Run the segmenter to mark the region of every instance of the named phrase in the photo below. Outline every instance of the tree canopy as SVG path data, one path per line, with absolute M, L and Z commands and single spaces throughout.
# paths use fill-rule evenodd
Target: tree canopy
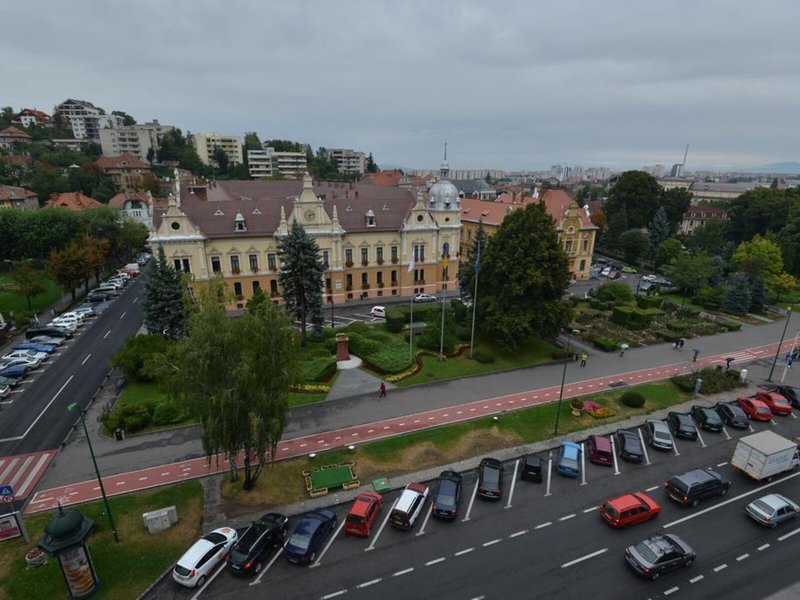
M 650 223 L 659 205 L 661 188 L 655 178 L 643 171 L 626 171 L 620 175 L 617 181 L 610 190 L 603 209 L 607 216 L 610 224 L 615 215 L 624 213 L 625 217 L 624 230 L 639 228 L 646 228 Z
M 306 339 L 306 324 L 310 320 L 317 334 L 321 333 L 323 323 L 322 306 L 322 287 L 325 267 L 321 264 L 319 247 L 314 239 L 310 237 L 298 221 L 294 219 L 287 236 L 279 239 L 279 256 L 281 263 L 279 278 L 286 310 L 301 324 L 301 338 L 304 346 Z
M 143 302 L 144 324 L 150 333 L 172 339 L 180 339 L 185 334 L 186 318 L 186 312 L 184 304 L 184 287 L 179 274 L 175 270 L 172 265 L 168 264 L 163 248 L 159 245 L 158 255 L 150 264 L 145 274 L 145 286 Z
M 775 276 L 783 271 L 783 261 L 780 246 L 771 240 L 757 234 L 748 242 L 742 242 L 736 249 L 731 260 L 732 266 L 744 272 L 750 278 L 764 277 L 768 284 L 772 282 Z

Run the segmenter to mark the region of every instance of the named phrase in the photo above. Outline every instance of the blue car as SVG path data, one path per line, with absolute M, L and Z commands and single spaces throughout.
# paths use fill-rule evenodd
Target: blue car
M 39 343 L 27 341 L 16 345 L 11 350 L 32 350 L 38 352 L 43 352 L 49 354 L 55 351 L 56 346 L 49 344 Z
M 296 526 L 292 534 L 284 546 L 284 554 L 290 562 L 298 564 L 306 564 L 315 560 L 325 541 L 337 524 L 337 515 L 332 511 L 325 508 L 317 508 L 306 514 Z
M 580 473 L 581 446 L 576 443 L 567 441 L 561 443 L 557 469 L 560 474 L 570 477 L 578 477 Z
M 0 377 L 15 379 L 21 379 L 25 377 L 30 369 L 30 367 L 26 365 L 12 365 L 7 367 L 0 370 Z

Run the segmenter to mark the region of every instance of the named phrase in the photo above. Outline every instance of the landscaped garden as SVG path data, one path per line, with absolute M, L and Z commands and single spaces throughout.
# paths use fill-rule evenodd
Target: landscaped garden
M 0 311 L 6 319 L 10 319 L 10 311 L 21 316 L 25 323 L 31 314 L 27 298 L 19 293 L 10 275 L 3 273 L 0 277 Z M 31 297 L 30 301 L 33 311 L 40 311 L 50 306 L 63 296 L 63 292 L 56 282 L 42 273 L 39 281 L 44 288 L 43 292 Z

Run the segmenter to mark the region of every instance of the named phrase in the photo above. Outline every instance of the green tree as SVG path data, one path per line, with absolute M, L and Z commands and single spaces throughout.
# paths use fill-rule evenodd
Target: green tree
M 165 132 L 161 138 L 159 143 L 159 147 L 156 153 L 157 159 L 160 164 L 166 161 L 179 161 L 182 157 L 182 151 L 187 148 L 187 141 L 180 129 L 175 129 L 170 131 Z
M 678 230 L 683 219 L 683 216 L 691 204 L 692 194 L 688 190 L 681 188 L 675 188 L 668 190 L 661 189 L 659 193 L 659 201 L 661 206 L 666 211 L 670 234 L 675 234 Z
M 255 290 L 252 296 L 247 302 L 246 307 L 248 311 L 253 312 L 259 310 L 261 305 L 270 302 L 270 301 L 266 294 L 258 286 Z
M 769 285 L 776 275 L 783 271 L 783 261 L 780 246 L 771 240 L 756 234 L 750 241 L 740 243 L 733 255 L 731 262 L 733 267 L 742 271 L 752 279 L 763 276 Z
M 628 171 L 621 174 L 617 181 L 609 191 L 608 198 L 604 205 L 604 210 L 610 223 L 615 215 L 624 210 L 627 222 L 626 229 L 645 228 L 650 223 L 659 205 L 661 188 L 655 178 L 642 171 Z
M 263 148 L 258 136 L 256 132 L 246 132 L 244 138 L 244 155 L 246 156 L 248 150 L 262 150 Z
M 223 175 L 227 173 L 230 166 L 230 160 L 226 152 L 219 146 L 215 146 L 210 159 L 214 162 L 218 169 L 218 172 Z
M 146 159 L 151 166 L 153 165 L 154 160 L 156 156 L 156 151 L 152 145 L 148 149 L 146 156 Z
M 184 286 L 179 275 L 172 266 L 167 263 L 163 247 L 159 246 L 157 259 L 151 261 L 146 273 L 143 302 L 144 324 L 150 333 L 172 339 L 179 339 L 185 334 L 186 314 L 184 304 Z
M 691 235 L 685 237 L 685 245 L 693 252 L 704 251 L 710 255 L 721 254 L 726 246 L 727 240 L 729 239 L 728 222 L 721 219 L 713 219 L 707 221 L 702 225 L 694 230 Z
M 475 277 L 475 264 L 479 245 L 481 249 L 480 251 L 482 256 L 486 254 L 488 243 L 488 237 L 486 233 L 481 219 L 479 222 L 476 234 L 467 252 L 466 261 L 462 261 L 459 267 L 459 285 L 462 295 L 470 298 L 474 295 Z
M 649 245 L 649 238 L 647 233 L 640 229 L 631 229 L 626 231 L 620 236 L 618 245 L 624 254 L 625 261 L 631 264 L 637 264 L 640 258 L 647 252 Z
M 602 245 L 614 250 L 619 247 L 620 239 L 623 233 L 628 230 L 628 222 L 624 205 L 620 209 L 615 211 L 608 219 L 607 226 L 602 233 L 601 237 Z
M 701 252 L 693 256 L 682 254 L 673 260 L 669 275 L 671 280 L 676 286 L 680 288 L 684 295 L 690 295 L 702 287 L 707 286 L 712 273 L 712 259 L 706 254 Z
M 751 295 L 748 277 L 743 273 L 737 273 L 730 279 L 729 286 L 724 294 L 722 306 L 725 311 L 731 314 L 739 316 L 744 315 L 749 309 L 751 302 Z
M 759 314 L 764 312 L 766 301 L 766 292 L 764 280 L 762 277 L 758 277 L 752 281 L 750 287 L 751 300 L 750 301 L 749 312 Z
M 48 262 L 48 271 L 55 281 L 65 290 L 69 290 L 74 301 L 76 297 L 76 290 L 85 279 L 88 267 L 86 261 L 84 248 L 75 242 L 72 242 L 64 248 L 60 250 L 54 250 L 50 255 Z
M 790 274 L 784 272 L 775 276 L 770 287 L 772 292 L 776 295 L 775 302 L 778 303 L 781 297 L 791 293 L 797 288 L 797 280 Z
M 12 124 L 13 117 L 15 113 L 13 107 L 9 106 L 4 106 L 0 111 L 0 126 L 4 129 L 8 127 Z
M 320 250 L 315 240 L 308 235 L 300 223 L 294 219 L 287 236 L 279 240 L 279 256 L 281 263 L 279 281 L 283 291 L 283 297 L 286 309 L 301 325 L 302 346 L 306 344 L 306 324 L 310 318 L 316 334 L 320 336 L 323 323 L 322 306 L 322 293 L 324 268 L 320 260 Z
M 367 173 L 375 173 L 379 172 L 379 168 L 375 162 L 372 154 L 370 151 L 366 164 L 366 169 Z M 488 178 L 488 172 L 487 175 Z
M 788 221 L 790 210 L 800 202 L 800 189 L 780 190 L 760 187 L 745 193 L 730 202 L 728 211 L 730 219 L 730 230 L 733 241 L 740 242 L 751 239 L 755 234 L 779 233 Z
M 110 245 L 107 239 L 95 238 L 85 233 L 82 239 L 82 244 L 87 268 L 86 277 L 83 283 L 88 291 L 88 280 L 91 273 L 93 273 L 97 281 L 99 281 L 102 269 L 108 263 Z
M 152 381 L 156 374 L 150 367 L 154 361 L 162 361 L 171 346 L 170 341 L 158 335 L 135 335 L 127 338 L 122 347 L 112 358 L 112 365 L 121 368 L 127 377 L 132 380 L 145 381 Z
M 125 259 L 129 260 L 133 257 L 134 253 L 142 249 L 147 241 L 149 234 L 146 226 L 142 223 L 136 220 L 125 218 L 120 225 L 120 233 Z
M 131 126 L 136 124 L 136 119 L 130 115 L 123 111 L 116 110 L 111 112 L 112 116 L 113 115 L 119 116 L 123 118 L 123 126 Z
M 665 241 L 669 238 L 671 234 L 670 227 L 666 211 L 662 205 L 657 210 L 649 226 L 649 235 L 650 255 L 654 256 L 657 250 L 661 245 Z
M 44 292 L 46 289 L 42 281 L 41 275 L 29 259 L 20 259 L 13 262 L 10 273 L 10 277 L 16 291 L 20 295 L 26 298 L 29 310 L 33 311 L 32 302 L 32 298 Z
M 478 314 L 483 315 L 481 322 L 482 330 L 496 337 L 512 349 L 534 336 L 555 336 L 570 319 L 570 308 L 562 299 L 570 281 L 567 257 L 560 244 L 551 219 L 543 205 L 536 203 L 506 215 L 497 232 L 491 237 L 482 262 L 480 274 L 481 288 L 492 292 L 478 295 Z
M 681 242 L 675 238 L 670 238 L 663 241 L 658 247 L 654 256 L 655 268 L 657 270 L 661 266 L 669 264 L 683 253 Z

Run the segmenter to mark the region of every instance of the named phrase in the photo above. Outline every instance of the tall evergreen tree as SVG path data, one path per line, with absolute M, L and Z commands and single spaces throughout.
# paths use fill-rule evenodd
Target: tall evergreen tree
M 366 164 L 366 169 L 367 173 L 375 173 L 379 172 L 379 168 L 375 162 L 372 154 L 370 151 Z
M 315 240 L 308 235 L 300 223 L 294 220 L 287 236 L 279 241 L 279 254 L 281 265 L 279 280 L 282 289 L 286 309 L 302 325 L 302 345 L 306 343 L 306 324 L 310 318 L 316 334 L 320 336 L 323 323 L 322 306 L 322 294 L 324 267 L 320 260 L 320 250 Z
M 163 247 L 159 246 L 158 257 L 152 261 L 146 273 L 144 296 L 143 301 L 144 323 L 150 333 L 172 339 L 180 339 L 185 332 L 186 314 L 184 303 L 184 287 L 179 274 L 167 262 Z
M 475 273 L 475 265 L 478 246 L 480 245 L 481 256 L 485 256 L 488 244 L 488 237 L 483 226 L 482 220 L 480 220 L 472 243 L 467 252 L 466 261 L 462 261 L 459 268 L 459 284 L 462 296 L 472 298 L 474 293 Z
M 654 256 L 658 248 L 664 241 L 670 237 L 670 227 L 666 211 L 662 205 L 657 210 L 649 226 L 649 232 L 650 254 Z
M 750 305 L 749 309 L 751 313 L 759 314 L 764 312 L 766 300 L 766 292 L 764 280 L 762 277 L 757 277 L 752 280 L 750 288 L 751 296 Z
M 751 295 L 748 277 L 743 273 L 735 273 L 729 282 L 730 285 L 726 291 L 723 300 L 722 306 L 725 311 L 731 314 L 739 316 L 743 315 L 749 310 L 751 302 Z
M 603 232 L 601 238 L 603 246 L 611 249 L 615 249 L 619 247 L 620 238 L 628 229 L 627 211 L 623 204 L 619 209 L 612 213 L 608 218 L 607 227 Z

